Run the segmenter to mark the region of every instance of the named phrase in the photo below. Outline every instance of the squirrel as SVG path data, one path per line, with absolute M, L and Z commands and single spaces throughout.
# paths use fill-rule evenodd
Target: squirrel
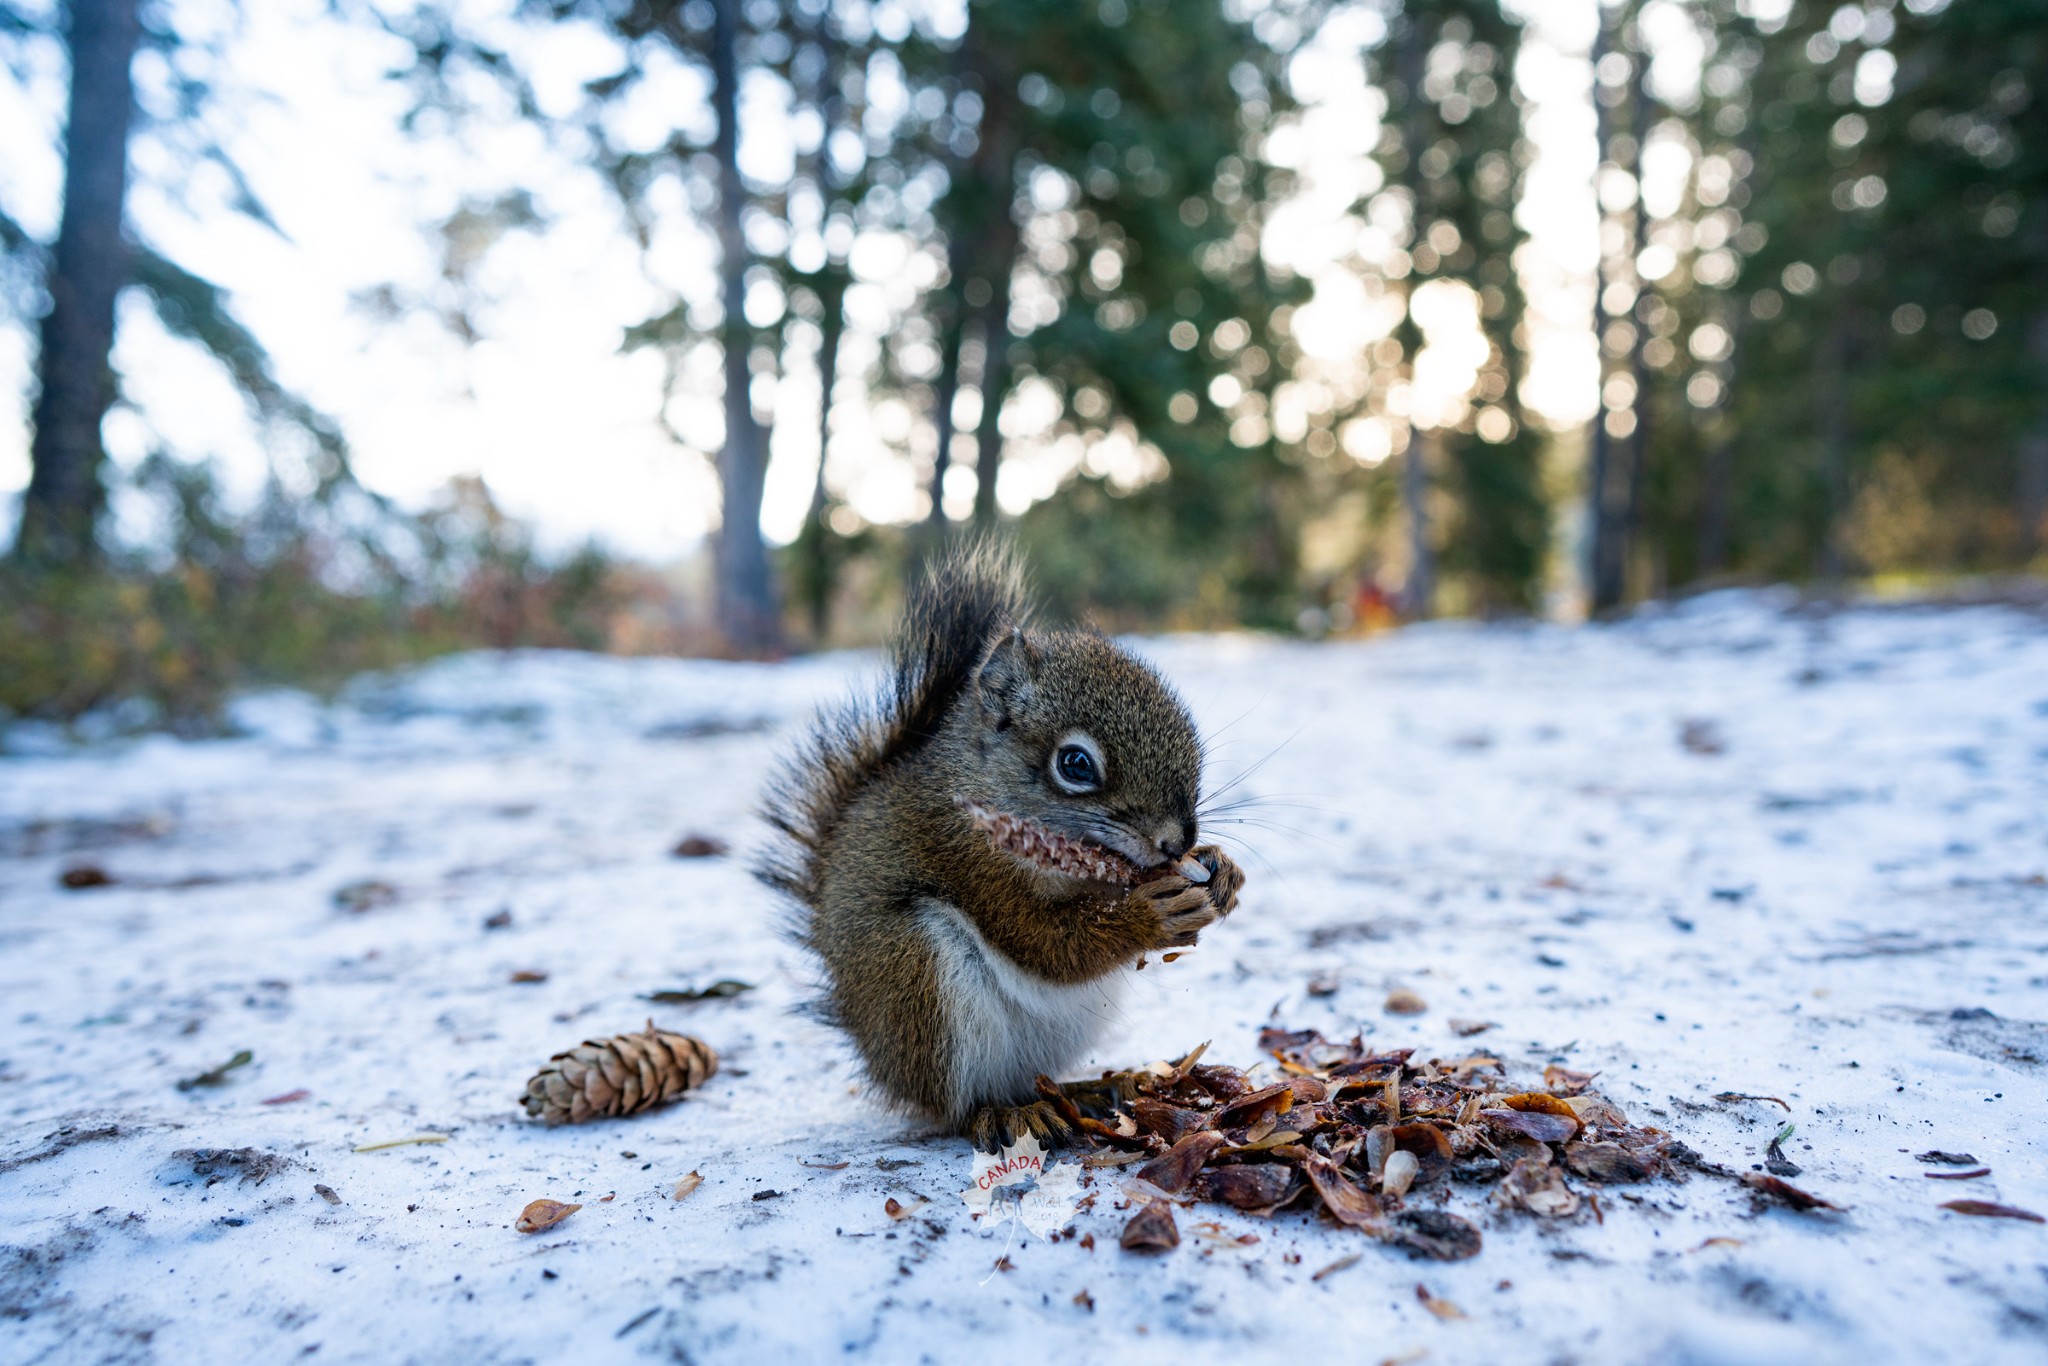
M 1148 952 L 1184 947 L 1234 908 L 1244 875 L 1217 847 L 1196 845 L 1202 747 L 1186 707 L 1155 670 L 1095 631 L 1033 629 L 1022 567 L 1012 549 L 985 539 L 940 554 L 908 596 L 881 692 L 825 713 L 770 786 L 761 812 L 779 834 L 755 873 L 796 903 L 790 933 L 822 963 L 825 982 L 814 1012 L 849 1035 L 871 1084 L 898 1110 L 965 1134 L 984 1150 L 1031 1135 L 1056 1144 L 1070 1139 L 1090 1083 L 1051 1089 L 1043 1080 L 1078 1062 L 1110 1019 L 1127 968 Z M 1122 1093 L 1116 1076 L 1091 1085 Z

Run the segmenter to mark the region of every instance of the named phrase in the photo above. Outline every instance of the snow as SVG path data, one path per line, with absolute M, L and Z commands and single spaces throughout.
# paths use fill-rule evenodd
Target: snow
M 860 1096 L 842 1043 L 793 1011 L 809 969 L 774 933 L 779 909 L 744 871 L 756 791 L 810 708 L 874 666 L 858 655 L 762 666 L 532 654 L 467 656 L 359 684 L 327 706 L 288 692 L 243 698 L 236 740 L 145 739 L 66 749 L 31 733 L 0 768 L 0 1361 L 18 1362 L 787 1360 L 1140 1360 L 1311 1353 L 1356 1360 L 1658 1362 L 2040 1361 L 2048 1344 L 2048 1227 L 1937 1209 L 1965 1195 L 2047 1212 L 2048 964 L 2048 630 L 2010 608 L 1809 610 L 1770 594 L 1722 594 L 1599 628 L 1429 626 L 1355 644 L 1187 637 L 1143 641 L 1212 733 L 1214 771 L 1266 800 L 1230 827 L 1250 876 L 1240 910 L 1179 961 L 1138 972 L 1096 1065 L 1134 1065 L 1212 1039 L 1211 1060 L 1251 1063 L 1267 1019 L 1451 1058 L 1485 1045 L 1530 1072 L 1555 1059 L 1589 1071 L 1628 1113 L 1745 1172 L 1787 1120 L 1796 1184 L 1849 1208 L 1836 1216 L 1766 1209 L 1715 1177 L 1603 1191 L 1603 1221 L 1492 1213 L 1483 1187 L 1453 1186 L 1449 1204 L 1485 1230 L 1484 1252 L 1463 1264 L 1418 1263 L 1299 1211 L 1261 1220 L 1208 1205 L 1180 1210 L 1182 1247 L 1160 1258 L 1120 1252 L 1119 1177 L 1091 1171 L 1093 1249 L 969 1222 L 967 1144 L 918 1131 Z M 685 1103 L 633 1119 L 546 1131 L 517 1113 L 513 1098 L 550 1053 L 654 1019 L 719 1048 L 723 1070 Z M 203 1182 L 179 1150 L 251 1147 L 290 1160 L 264 1183 Z M 759 989 L 693 1006 L 652 1006 L 640 993 L 728 978 Z M 1975 1154 L 1989 1178 L 1933 1182 L 1912 1155 L 1932 1147 Z M 538 1236 L 512 1231 L 522 1205 L 545 1196 L 585 1208 Z M 733 840 L 734 857 L 678 860 L 666 851 L 692 831 Z M 248 1048 L 255 1058 L 214 1089 L 174 1086 Z M 352 913 L 332 894 L 374 878 L 396 897 Z M 58 873 L 91 862 L 116 885 L 65 891 Z M 447 1142 L 356 1154 L 355 1145 L 432 1132 Z M 1396 986 L 1428 1001 L 1420 1017 L 1381 1011 Z M 1440 1321 L 1417 1298 L 1418 1283 L 1469 1317 Z M 1474 1040 L 1453 1037 L 1451 1017 L 1498 1022 Z

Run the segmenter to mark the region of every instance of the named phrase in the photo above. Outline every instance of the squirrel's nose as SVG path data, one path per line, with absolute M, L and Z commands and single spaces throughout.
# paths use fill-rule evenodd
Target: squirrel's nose
M 1184 822 L 1179 829 L 1163 835 L 1156 839 L 1156 845 L 1169 861 L 1177 861 L 1194 845 L 1195 829 L 1192 822 Z

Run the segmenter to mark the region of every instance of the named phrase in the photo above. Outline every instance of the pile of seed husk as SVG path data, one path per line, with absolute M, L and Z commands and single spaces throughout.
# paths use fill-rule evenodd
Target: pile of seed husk
M 1283 1079 L 1265 1085 L 1241 1069 L 1201 1062 L 1206 1044 L 1176 1063 L 1160 1063 L 1121 1078 L 1113 1101 L 1091 1116 L 1050 1085 L 1042 1088 L 1068 1122 L 1100 1147 L 1088 1165 L 1130 1167 L 1130 1187 L 1140 1197 L 1125 1246 L 1165 1246 L 1159 1231 L 1172 1235 L 1170 1206 L 1191 1201 L 1217 1202 L 1255 1215 L 1317 1204 L 1333 1219 L 1419 1257 L 1459 1260 L 1480 1252 L 1480 1232 L 1470 1221 L 1443 1208 L 1452 1179 L 1489 1183 L 1496 1208 L 1547 1218 L 1571 1217 L 1597 1196 L 1586 1187 L 1671 1177 L 1696 1155 L 1661 1129 L 1631 1125 L 1617 1105 L 1592 1090 L 1593 1075 L 1553 1065 L 1544 1069 L 1541 1090 L 1511 1086 L 1503 1060 L 1482 1052 L 1452 1060 L 1416 1060 L 1412 1048 L 1373 1052 L 1359 1038 L 1335 1043 L 1316 1031 L 1267 1028 L 1259 1040 Z

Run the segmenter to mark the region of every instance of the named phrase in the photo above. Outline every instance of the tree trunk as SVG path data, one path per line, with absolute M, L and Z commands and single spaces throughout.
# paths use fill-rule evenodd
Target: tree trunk
M 1434 565 L 1428 516 L 1429 452 L 1435 436 L 1420 426 L 1412 426 L 1403 461 L 1401 492 L 1410 545 L 1408 573 L 1399 601 L 1402 614 L 1412 620 L 1429 617 L 1434 594 Z M 1395 66 L 1409 107 L 1420 109 L 1429 43 L 1422 26 L 1422 16 L 1412 10 L 1401 17 Z M 1420 121 L 1412 117 L 1403 121 L 1404 172 L 1413 200 L 1412 226 L 1417 236 L 1425 232 L 1435 207 L 1429 196 L 1430 181 L 1419 170 L 1425 149 Z M 1397 327 L 1411 381 L 1424 336 L 1410 308 Z M 1421 282 L 1411 275 L 1408 296 L 1411 301 Z
M 1591 607 L 1596 614 L 1616 610 L 1626 598 L 1628 559 L 1637 528 L 1647 456 L 1650 372 L 1644 356 L 1646 323 L 1637 310 L 1628 366 L 1636 388 L 1629 411 L 1635 425 L 1626 437 L 1617 439 L 1606 430 L 1605 402 L 1594 435 L 1594 469 L 1589 492 L 1589 515 L 1593 525 Z M 1637 52 L 1632 59 L 1634 74 L 1629 96 L 1632 109 L 1631 132 L 1635 145 L 1631 169 L 1638 187 L 1631 236 L 1632 251 L 1639 255 L 1645 244 L 1647 214 L 1641 195 L 1642 154 L 1648 131 L 1647 52 Z M 1596 78 L 1594 93 L 1600 150 L 1604 162 L 1612 146 L 1612 121 Z M 1601 60 L 1614 48 L 1609 25 L 1602 21 L 1591 56 L 1596 70 Z M 1596 284 L 1603 295 L 1609 280 L 1604 253 Z M 1596 325 L 1604 330 L 1608 316 L 1604 304 L 1596 309 Z M 1638 280 L 1638 299 L 1647 291 L 1647 282 Z M 1600 337 L 1603 357 L 1606 338 Z
M 840 348 L 845 328 L 844 300 L 851 278 L 845 262 L 829 255 L 812 282 L 820 304 L 818 460 L 806 519 L 793 549 L 813 645 L 822 646 L 829 637 L 835 575 L 833 533 L 826 520 L 829 497 L 827 478 L 833 394 L 837 383 Z M 817 17 L 815 39 L 819 56 L 818 84 L 812 95 L 822 124 L 814 171 L 828 221 L 836 198 L 844 188 L 829 151 L 832 135 L 847 116 L 840 84 L 841 45 L 829 7 Z
M 1605 305 L 1605 290 L 1609 282 L 1604 244 L 1596 246 L 1592 319 L 1596 345 L 1596 382 L 1600 390 L 1590 428 L 1585 487 L 1584 548 L 1582 567 L 1588 612 L 1599 610 L 1597 586 L 1603 573 L 1604 492 L 1612 456 L 1611 439 L 1605 425 L 1606 332 L 1611 319 Z M 1608 27 L 1603 13 L 1599 19 L 1588 59 L 1595 78 L 1590 86 L 1596 120 L 1596 157 L 1595 178 L 1596 236 L 1606 220 L 1597 196 L 1599 167 L 1605 160 L 1610 138 L 1610 119 L 1597 76 L 1599 64 L 1610 48 Z
M 818 421 L 819 460 L 808 514 L 814 521 L 823 517 L 828 499 L 826 460 L 829 444 L 833 392 L 836 388 L 839 354 L 844 331 L 844 297 L 847 283 L 841 268 L 829 266 L 822 272 L 819 292 L 822 311 L 819 361 L 820 401 Z
M 943 534 L 948 521 L 943 502 L 943 481 L 951 463 L 952 440 L 955 434 L 954 404 L 958 393 L 960 367 L 965 331 L 965 303 L 963 293 L 966 283 L 968 253 L 966 243 L 957 237 L 949 252 L 950 279 L 939 301 L 943 314 L 940 329 L 940 369 L 933 391 L 933 422 L 937 446 L 929 482 L 930 503 L 927 526 L 934 535 Z
M 1628 594 L 1628 564 L 1641 538 L 1643 496 L 1650 456 L 1653 374 L 1646 357 L 1648 324 L 1638 307 L 1630 361 L 1634 390 L 1632 408 L 1635 424 L 1629 438 L 1626 485 L 1618 512 L 1618 525 L 1614 539 L 1612 596 L 1609 606 L 1619 606 Z M 1648 245 L 1649 217 L 1642 190 L 1644 150 L 1650 128 L 1651 98 L 1646 81 L 1650 62 L 1646 41 L 1637 33 L 1632 102 L 1633 173 L 1637 187 L 1631 245 L 1638 261 Z M 1638 302 L 1649 293 L 1651 282 L 1638 278 Z
M 977 426 L 975 526 L 987 529 L 997 520 L 996 488 L 1004 443 L 998 422 L 1011 378 L 1009 317 L 1011 306 L 1011 280 L 1020 243 L 1015 207 L 1018 128 L 1014 103 L 1016 82 L 1001 77 L 987 81 L 981 138 L 990 151 L 991 177 L 987 244 L 983 258 L 988 298 L 980 310 L 984 355 L 980 384 L 982 407 Z
M 833 393 L 836 386 L 840 345 L 844 331 L 844 297 L 848 282 L 842 266 L 829 264 L 820 272 L 818 290 L 822 312 L 819 360 L 820 390 L 818 425 L 819 458 L 806 520 L 799 537 L 798 552 L 801 558 L 803 586 L 813 644 L 822 644 L 829 634 L 833 575 L 830 544 L 831 530 L 827 524 L 828 487 L 826 477 Z
M 745 276 L 748 258 L 742 226 L 745 193 L 737 163 L 737 113 L 739 0 L 715 0 L 712 54 L 714 112 L 718 125 L 714 151 L 719 170 L 718 236 L 721 252 L 726 437 L 718 462 L 722 491 L 722 520 L 716 544 L 717 616 L 728 649 L 747 656 L 771 653 L 781 647 L 780 617 L 760 519 L 768 452 L 766 434 L 753 415 L 750 392 L 751 331 L 744 316 Z
M 998 513 L 996 493 L 1003 451 L 1003 436 L 998 423 L 1010 380 L 1008 318 L 1010 305 L 1009 268 L 1014 252 L 1003 258 L 1004 265 L 996 280 L 991 281 L 993 296 L 985 312 L 987 321 L 983 330 L 985 355 L 981 388 L 982 408 L 977 427 L 977 482 L 974 509 L 974 524 L 984 529 L 994 526 Z
M 49 565 L 78 564 L 95 556 L 95 529 L 104 505 L 102 422 L 117 392 L 110 363 L 117 297 L 128 277 L 129 253 L 123 230 L 128 138 L 133 110 L 132 61 L 140 36 L 138 0 L 72 0 L 67 40 L 71 65 L 70 110 L 65 142 L 66 174 L 61 223 L 47 284 L 52 306 L 40 325 L 39 391 L 33 412 L 32 474 L 24 500 L 17 550 L 24 559 Z
M 1403 457 L 1402 494 L 1410 540 L 1410 559 L 1407 579 L 1402 591 L 1403 616 L 1417 620 L 1428 618 L 1431 614 L 1434 590 L 1434 562 L 1427 504 L 1429 489 L 1428 471 L 1430 450 L 1438 439 L 1434 430 L 1411 428 L 1410 442 Z

